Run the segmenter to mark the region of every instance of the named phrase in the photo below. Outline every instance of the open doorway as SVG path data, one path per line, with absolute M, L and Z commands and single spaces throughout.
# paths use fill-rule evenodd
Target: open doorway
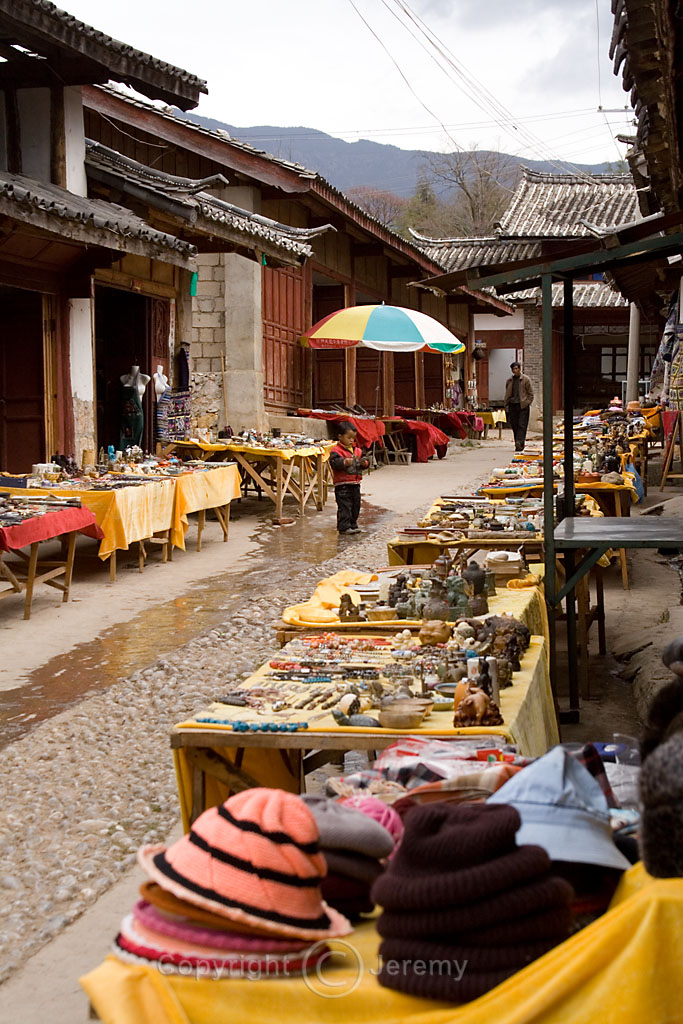
M 0 468 L 11 473 L 26 473 L 34 464 L 46 461 L 46 456 L 54 454 L 46 452 L 43 316 L 43 294 L 0 285 Z
M 131 366 L 138 365 L 143 373 L 152 376 L 154 372 L 150 325 L 150 304 L 153 300 L 139 294 L 97 285 L 95 296 L 97 417 L 98 446 L 106 447 L 111 444 L 118 450 L 121 430 L 122 392 L 121 376 L 130 372 Z M 142 446 L 145 451 L 152 451 L 154 444 L 154 421 L 153 388 L 148 386 L 142 400 L 144 421 Z

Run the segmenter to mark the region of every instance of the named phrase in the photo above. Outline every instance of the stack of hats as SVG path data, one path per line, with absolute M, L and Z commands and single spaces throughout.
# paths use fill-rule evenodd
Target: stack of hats
M 319 829 L 321 850 L 327 862 L 328 872 L 321 885 L 323 896 L 330 905 L 352 920 L 357 920 L 361 914 L 373 912 L 374 904 L 370 896 L 371 887 L 384 869 L 382 861 L 394 851 L 394 839 L 388 829 L 366 813 L 322 796 L 304 795 L 302 799 L 313 814 Z
M 572 917 L 568 906 L 573 894 L 567 882 L 550 874 L 549 856 L 537 846 L 517 846 L 515 836 L 521 820 L 513 807 L 482 804 L 433 803 L 413 808 L 406 817 L 403 841 L 385 873 L 374 884 L 371 897 L 385 909 L 376 924 L 383 939 L 380 948 L 382 964 L 378 977 L 382 985 L 416 996 L 459 1002 L 477 998 L 568 937 Z
M 137 859 L 151 880 L 141 887 L 141 899 L 122 923 L 114 948 L 119 959 L 164 967 L 165 973 L 186 973 L 190 967 L 199 973 L 220 971 L 222 977 L 250 974 L 285 976 L 312 966 L 327 951 L 323 939 L 349 934 L 350 922 L 323 901 L 321 886 L 327 867 L 320 851 L 318 827 L 311 812 L 298 796 L 275 789 L 255 788 L 231 797 L 221 806 L 205 811 L 196 821 L 189 833 L 172 845 L 144 846 Z

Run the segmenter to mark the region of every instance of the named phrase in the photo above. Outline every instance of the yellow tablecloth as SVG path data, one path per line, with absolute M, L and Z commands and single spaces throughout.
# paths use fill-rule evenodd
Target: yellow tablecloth
M 375 738 L 378 750 L 404 735 L 444 738 L 472 735 L 502 737 L 518 746 L 520 752 L 528 756 L 540 756 L 560 741 L 549 677 L 546 642 L 543 636 L 533 636 L 529 647 L 521 661 L 521 670 L 513 675 L 513 685 L 501 691 L 499 705 L 504 722 L 501 726 L 456 728 L 452 726 L 452 711 L 433 711 L 419 728 L 408 730 L 378 729 L 374 727 L 341 727 L 330 714 L 309 723 L 309 730 L 295 734 L 306 740 L 306 749 L 319 749 L 321 733 L 327 739 L 334 737 L 334 749 L 356 750 L 359 736 Z M 256 735 L 258 742 L 271 744 L 258 747 L 243 745 L 240 767 L 262 785 L 299 792 L 298 764 L 290 765 L 282 755 L 296 752 L 284 750 L 278 738 L 289 734 L 268 733 Z M 175 726 L 174 733 L 201 731 L 208 734 L 202 738 L 201 748 L 233 761 L 242 739 L 248 740 L 250 733 L 234 735 L 229 724 L 205 722 L 190 719 Z M 189 828 L 193 796 L 192 752 L 196 747 L 180 747 L 173 750 L 182 819 L 185 829 Z M 225 800 L 229 794 L 229 786 L 212 775 L 205 776 L 205 806 L 212 806 Z M 221 718 L 237 721 L 261 723 L 265 720 L 250 708 L 220 706 Z M 267 663 L 243 683 L 243 688 L 262 685 L 268 669 Z M 207 709 L 207 717 L 217 717 L 216 709 Z
M 221 442 L 211 443 L 198 440 L 178 441 L 173 443 L 174 449 L 194 448 L 211 453 L 223 452 L 227 454 L 231 452 L 238 452 L 256 457 L 273 457 L 288 461 L 296 457 L 322 455 L 325 462 L 329 459 L 329 453 L 335 442 L 331 441 L 299 448 L 279 448 L 245 444 Z
M 512 1024 L 678 1024 L 681 1020 L 681 992 L 683 985 L 683 879 L 652 879 L 637 865 L 626 873 L 608 913 L 474 1002 L 461 1005 L 410 997 L 379 986 L 375 976 L 379 963 L 379 939 L 373 922 L 362 923 L 345 941 L 331 944 L 337 952 L 315 978 L 199 980 L 164 976 L 152 967 L 125 965 L 112 956 L 80 980 L 103 1024 L 216 1024 L 220 1021 L 248 1020 L 252 1024 L 300 1024 Z M 630 883 L 633 874 L 640 875 L 635 886 Z
M 480 417 L 485 425 L 492 426 L 500 423 L 505 424 L 507 421 L 507 417 L 504 410 L 499 410 L 479 411 L 474 414 L 479 417 Z
M 36 494 L 52 494 L 69 497 L 80 497 L 82 505 L 90 509 L 104 533 L 98 552 L 100 559 L 106 559 L 116 550 L 127 550 L 132 543 L 151 537 L 154 533 L 169 530 L 173 523 L 176 481 L 171 478 L 167 480 L 148 481 L 140 485 L 102 491 L 51 488 L 30 490 Z M 16 489 L 12 492 L 27 495 L 27 489 Z
M 184 550 L 185 546 L 184 538 L 188 528 L 188 516 L 191 512 L 224 506 L 234 499 L 239 498 L 241 493 L 239 470 L 235 464 L 181 475 L 175 478 L 175 499 L 173 509 L 172 542 L 174 546 Z
M 357 623 L 340 623 L 338 616 L 339 599 L 343 592 L 353 592 L 353 584 L 363 585 L 373 579 L 373 575 L 346 570 L 320 582 L 309 601 L 286 608 L 283 613 L 283 621 L 288 625 L 303 629 L 314 627 L 328 627 L 336 632 L 345 631 L 356 632 L 364 625 Z M 532 633 L 548 637 L 548 627 L 544 601 L 538 586 L 520 590 L 511 590 L 501 587 L 488 603 L 491 614 L 510 614 L 524 623 Z M 397 628 L 419 627 L 420 623 L 416 620 L 398 619 L 369 624 L 393 631 Z

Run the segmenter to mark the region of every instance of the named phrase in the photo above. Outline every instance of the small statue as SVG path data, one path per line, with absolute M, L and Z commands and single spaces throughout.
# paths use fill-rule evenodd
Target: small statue
M 357 622 L 365 620 L 362 613 L 361 609 L 354 604 L 351 597 L 348 593 L 341 594 L 339 609 L 339 618 L 341 622 Z
M 476 593 L 470 597 L 470 603 L 473 615 L 478 616 L 488 614 L 489 610 L 488 600 L 484 593 Z
M 485 581 L 484 592 L 488 600 L 489 599 L 496 594 L 496 579 L 494 571 L 489 569 L 485 571 Z
M 472 587 L 473 596 L 484 594 L 486 575 L 484 571 L 476 561 L 472 560 L 466 569 L 462 572 L 462 576 Z
M 503 720 L 498 707 L 485 692 L 472 684 L 468 684 L 466 693 L 455 712 L 453 722 L 454 727 L 489 726 L 503 725 Z
M 450 576 L 446 581 L 446 588 L 450 610 L 450 614 L 451 622 L 461 618 L 469 618 L 474 614 L 467 593 L 467 585 L 462 576 Z
M 438 579 L 443 582 L 447 578 L 451 568 L 451 560 L 445 550 L 443 550 L 433 564 L 431 570 L 431 575 L 432 579 Z
M 421 582 L 419 587 L 413 592 L 414 618 L 424 618 L 423 612 L 424 608 L 428 601 L 431 593 L 433 580 L 425 577 Z
M 448 598 L 442 582 L 438 579 L 431 580 L 431 588 L 428 600 L 422 608 L 421 615 L 424 620 L 441 620 L 448 621 L 451 613 Z
M 390 607 L 396 607 L 399 601 L 404 600 L 407 593 L 407 576 L 404 574 L 399 574 L 396 579 L 395 583 L 391 584 L 389 588 L 388 601 Z
M 402 598 L 395 606 L 397 617 L 399 619 L 411 619 L 415 617 L 414 601 L 412 596 L 406 592 L 405 599 Z
M 493 699 L 492 679 L 491 678 L 489 665 L 485 658 L 479 658 L 479 672 L 474 678 L 475 685 L 485 693 L 489 698 Z
M 498 678 L 498 683 L 499 691 L 512 685 L 512 667 L 509 661 L 503 657 L 496 657 L 497 672 Z
M 441 619 L 431 619 L 423 622 L 418 634 L 418 639 L 423 646 L 430 646 L 438 644 L 445 644 L 451 637 L 451 627 L 449 622 Z

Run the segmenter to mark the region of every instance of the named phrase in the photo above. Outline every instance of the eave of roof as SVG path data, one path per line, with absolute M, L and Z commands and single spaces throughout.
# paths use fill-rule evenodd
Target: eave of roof
M 329 224 L 311 228 L 297 228 L 240 208 L 203 190 L 209 187 L 218 187 L 229 183 L 223 175 L 216 175 L 203 179 L 192 179 L 168 174 L 140 163 L 101 144 L 88 139 L 86 143 L 86 165 L 89 175 L 98 180 L 121 188 L 166 210 L 191 224 L 193 232 L 222 237 L 229 243 L 239 243 L 281 258 L 287 265 L 297 265 L 314 253 L 310 242 L 321 234 L 334 228 Z
M 0 172 L 0 214 L 84 244 L 149 256 L 193 270 L 197 251 L 195 247 L 171 234 L 156 229 L 126 208 L 101 200 L 78 196 L 53 184 L 41 182 L 23 176 Z
M 128 84 L 150 98 L 176 104 L 184 110 L 196 107 L 201 93 L 207 93 L 206 82 L 193 74 L 136 49 L 84 23 L 46 0 L 0 0 L 0 26 L 7 41 L 16 42 L 46 58 L 48 68 L 55 62 L 55 83 L 64 79 L 64 73 L 72 70 L 78 80 L 81 64 L 85 75 L 82 81 L 74 80 L 68 84 L 85 84 L 89 82 L 105 82 L 110 79 Z M 80 62 L 77 69 L 75 59 Z

